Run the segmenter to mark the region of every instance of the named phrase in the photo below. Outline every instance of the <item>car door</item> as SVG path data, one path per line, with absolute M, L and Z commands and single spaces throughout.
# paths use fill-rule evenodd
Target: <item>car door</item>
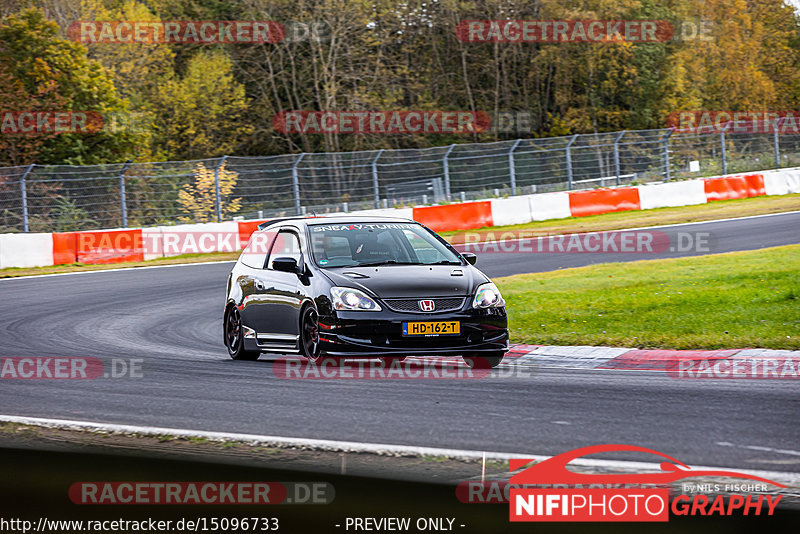
M 268 277 L 265 273 L 268 253 L 277 235 L 277 231 L 258 231 L 253 233 L 247 245 L 242 252 L 234 272 L 236 277 L 231 282 L 236 285 L 241 298 L 240 306 L 242 321 L 245 326 L 256 331 L 263 327 L 263 312 L 259 310 L 261 302 L 264 298 L 265 283 Z M 235 295 L 236 291 L 231 294 Z
M 253 311 L 254 316 L 251 324 L 256 328 L 258 344 L 271 347 L 284 346 L 296 347 L 299 330 L 299 313 L 303 298 L 299 287 L 300 281 L 296 273 L 278 271 L 273 268 L 273 260 L 280 257 L 290 257 L 295 259 L 300 266 L 304 263 L 300 235 L 295 229 L 286 229 L 282 228 L 273 241 L 266 262 L 266 267 L 255 276 L 255 290 L 258 295 Z

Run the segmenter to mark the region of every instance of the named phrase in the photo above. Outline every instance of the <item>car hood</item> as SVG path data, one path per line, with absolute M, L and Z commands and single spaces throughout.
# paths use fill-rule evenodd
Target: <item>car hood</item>
M 480 271 L 471 266 L 436 265 L 430 266 L 387 265 L 375 267 L 347 267 L 322 270 L 335 286 L 351 287 L 364 290 L 380 298 L 428 297 L 468 296 L 474 294 L 476 286 L 489 280 Z M 459 270 L 461 275 L 456 275 Z

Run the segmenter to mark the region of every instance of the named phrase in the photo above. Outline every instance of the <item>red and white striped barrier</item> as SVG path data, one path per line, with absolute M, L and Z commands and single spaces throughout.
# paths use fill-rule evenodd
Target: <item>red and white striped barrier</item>
M 538 194 L 444 205 L 394 209 L 381 209 L 353 212 L 352 215 L 379 215 L 412 218 L 439 232 L 521 224 L 533 221 L 586 216 L 612 212 L 701 204 L 714 201 L 769 195 L 783 195 L 800 192 L 800 168 L 656 184 Z M 218 252 L 234 252 L 243 248 L 261 220 L 153 227 L 144 229 L 121 229 L 45 234 L 0 234 L 0 268 L 44 266 L 77 263 L 114 263 L 146 260 L 183 254 Z

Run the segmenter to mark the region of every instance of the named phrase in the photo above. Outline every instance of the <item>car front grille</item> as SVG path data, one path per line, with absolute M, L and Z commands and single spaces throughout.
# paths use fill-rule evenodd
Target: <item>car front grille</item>
M 453 298 L 440 298 L 424 299 L 420 298 L 410 299 L 384 299 L 384 301 L 391 310 L 403 313 L 438 313 L 459 310 L 463 307 L 465 298 L 461 297 Z M 434 310 L 430 312 L 424 312 L 419 305 L 419 300 L 432 300 L 435 304 Z

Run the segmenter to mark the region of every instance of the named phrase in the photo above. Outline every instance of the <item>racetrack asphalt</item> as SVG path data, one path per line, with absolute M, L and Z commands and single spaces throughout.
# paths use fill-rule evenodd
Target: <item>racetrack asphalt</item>
M 141 359 L 143 377 L 88 380 L 0 380 L 0 414 L 268 435 L 550 455 L 582 446 L 610 443 L 639 445 L 660 451 L 688 464 L 800 472 L 800 428 L 795 421 L 800 409 L 800 384 L 791 380 L 675 380 L 661 373 L 540 368 L 528 376 L 493 375 L 477 380 L 290 380 L 276 378 L 271 356 L 252 363 L 230 361 L 222 343 L 222 309 L 229 262 L 0 280 L 0 356 L 94 356 L 108 362 L 113 358 Z M 711 232 L 715 237 L 714 253 L 800 243 L 800 213 L 790 214 L 662 228 L 666 232 Z M 594 263 L 687 255 L 683 254 L 486 254 L 479 255 L 478 266 L 490 276 L 545 271 Z M 639 456 L 619 455 L 608 458 L 640 460 Z

